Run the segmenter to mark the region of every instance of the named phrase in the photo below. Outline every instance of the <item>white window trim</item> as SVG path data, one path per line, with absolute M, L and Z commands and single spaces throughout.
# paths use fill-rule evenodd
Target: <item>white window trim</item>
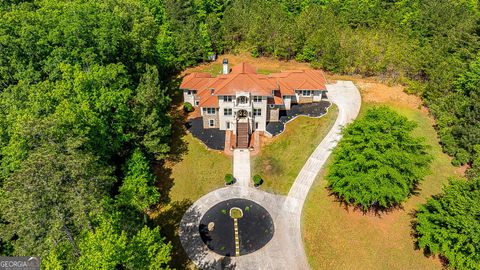
M 231 108 L 224 108 L 224 110 L 223 115 L 226 116 L 232 116 L 233 114 L 233 109 Z M 227 111 L 229 112 L 227 115 Z
M 214 108 L 205 108 L 206 110 L 206 114 L 209 115 L 215 115 L 216 113 L 216 109 Z M 213 113 L 208 111 L 211 110 L 209 111 L 213 110 Z
M 227 103 L 233 102 L 233 97 L 231 96 L 223 96 L 223 102 L 229 102 Z
M 213 119 L 209 119 L 209 127 L 215 127 L 215 120 Z
M 262 116 L 262 109 L 260 108 L 254 108 L 253 111 L 253 115 L 256 116 Z
M 301 90 L 301 95 L 304 97 L 308 97 L 312 96 L 312 91 L 310 90 Z M 307 93 L 309 94 L 304 94 Z
M 262 96 L 253 96 L 253 102 L 256 103 L 261 103 L 263 100 Z

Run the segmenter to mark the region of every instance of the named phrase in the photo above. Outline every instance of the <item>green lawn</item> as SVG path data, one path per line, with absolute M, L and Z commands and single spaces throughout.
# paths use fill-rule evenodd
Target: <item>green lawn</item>
M 203 72 L 210 73 L 211 75 L 215 77 L 221 74 L 222 74 L 223 69 L 223 65 L 220 63 L 212 63 L 207 66 L 206 66 L 204 70 L 200 71 Z
M 261 175 L 264 181 L 261 188 L 269 192 L 280 194 L 287 194 L 296 177 L 310 155 L 326 135 L 333 125 L 338 115 L 338 108 L 333 104 L 326 115 L 320 118 L 312 118 L 301 116 L 288 123 L 284 132 L 263 147 L 259 155 L 253 158 L 252 162 L 253 166 L 253 171 L 252 175 L 257 174 Z
M 394 104 L 388 104 L 392 109 L 418 123 L 418 128 L 414 131 L 415 135 L 425 137 L 428 144 L 432 146 L 431 151 L 434 158 L 431 168 L 431 173 L 419 186 L 418 195 L 413 196 L 403 204 L 403 209 L 399 209 L 377 215 L 370 213 L 364 215 L 357 211 L 340 206 L 325 188 L 325 183 L 323 179 L 328 167 L 320 173 L 308 196 L 303 212 L 302 223 L 302 233 L 306 250 L 312 269 L 438 269 L 442 269 L 439 260 L 425 257 L 421 251 L 415 250 L 414 240 L 411 236 L 412 212 L 429 197 L 440 192 L 442 185 L 446 183 L 449 176 L 460 175 L 459 170 L 450 164 L 450 158 L 442 152 L 434 129 L 432 120 L 424 113 L 410 108 L 400 107 Z M 361 114 L 374 104 L 362 104 Z
M 171 177 L 175 182 L 170 192 L 170 197 L 172 201 L 192 200 L 192 202 L 211 191 L 224 186 L 224 180 L 225 174 L 232 172 L 232 158 L 218 151 L 207 150 L 205 146 L 196 139 L 191 134 L 187 134 L 183 139 L 188 147 L 186 154 L 183 156 L 181 161 L 172 166 Z
M 223 68 L 223 64 L 219 63 L 211 63 L 201 70 L 201 72 L 204 72 L 209 73 L 213 76 L 215 77 L 221 74 L 222 74 Z M 280 70 L 264 69 L 257 69 L 257 73 L 260 74 L 268 75 L 275 72 L 280 72 Z M 231 68 L 236 65 L 232 64 L 229 64 L 230 69 Z

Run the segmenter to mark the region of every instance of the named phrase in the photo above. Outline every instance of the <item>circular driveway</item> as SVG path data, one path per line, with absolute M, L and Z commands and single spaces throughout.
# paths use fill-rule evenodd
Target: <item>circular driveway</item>
M 343 126 L 354 120 L 358 115 L 361 104 L 361 98 L 358 90 L 351 82 L 339 81 L 335 84 L 327 86 L 329 100 L 338 106 L 339 114 L 333 127 L 311 155 L 298 175 L 287 196 L 280 196 L 268 193 L 246 186 L 234 186 L 218 189 L 207 194 L 195 202 L 187 211 L 181 221 L 179 232 L 182 245 L 192 261 L 201 269 L 285 269 L 289 270 L 300 269 L 309 269 L 308 261 L 305 254 L 301 234 L 301 212 L 308 192 L 316 177 L 341 137 L 340 133 Z M 242 198 L 254 201 L 266 209 L 272 217 L 275 229 L 273 237 L 264 247 L 252 253 L 237 257 L 222 256 L 208 249 L 202 240 L 198 229 L 202 218 L 209 209 L 220 202 L 237 198 Z

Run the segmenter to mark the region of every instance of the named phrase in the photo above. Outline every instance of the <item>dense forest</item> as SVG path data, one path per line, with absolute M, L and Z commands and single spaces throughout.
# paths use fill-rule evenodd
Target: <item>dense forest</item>
M 480 175 L 480 12 L 477 0 L 152 0 L 7 0 L 0 3 L 0 255 L 36 254 L 43 257 L 45 266 L 54 269 L 64 268 L 95 269 L 103 268 L 146 269 L 169 268 L 171 247 L 146 215 L 150 207 L 160 200 L 151 164 L 169 156 L 172 137 L 172 119 L 170 112 L 177 87 L 176 76 L 184 68 L 206 60 L 213 54 L 246 51 L 257 57 L 264 56 L 310 62 L 312 66 L 339 73 L 365 75 L 406 85 L 409 91 L 421 96 L 437 121 L 437 128 L 444 150 L 453 157 L 456 165 L 469 164 L 471 168 L 467 174 L 472 180 Z

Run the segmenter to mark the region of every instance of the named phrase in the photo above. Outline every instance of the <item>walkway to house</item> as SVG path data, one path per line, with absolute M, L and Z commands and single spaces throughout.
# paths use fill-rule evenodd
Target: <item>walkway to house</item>
M 218 189 L 205 195 L 197 201 L 187 210 L 180 224 L 180 239 L 185 250 L 194 263 L 203 269 L 230 269 L 229 267 L 237 269 L 309 269 L 308 261 L 305 254 L 301 234 L 301 214 L 303 205 L 310 188 L 329 155 L 341 137 L 340 132 L 342 127 L 355 119 L 359 112 L 361 104 L 360 94 L 352 82 L 340 81 L 333 85 L 327 85 L 329 99 L 339 107 L 339 115 L 334 125 L 327 135 L 317 147 L 300 172 L 286 197 L 272 194 L 246 186 L 240 185 Z M 251 200 L 263 206 L 271 215 L 275 225 L 275 233 L 271 241 L 261 249 L 253 253 L 236 257 L 223 257 L 209 250 L 201 240 L 198 228 L 200 219 L 209 208 L 220 202 L 232 198 L 243 198 Z
M 250 151 L 247 149 L 235 149 L 233 152 L 233 175 L 236 180 L 235 186 L 236 185 L 247 187 L 249 186 L 251 176 L 250 155 Z

